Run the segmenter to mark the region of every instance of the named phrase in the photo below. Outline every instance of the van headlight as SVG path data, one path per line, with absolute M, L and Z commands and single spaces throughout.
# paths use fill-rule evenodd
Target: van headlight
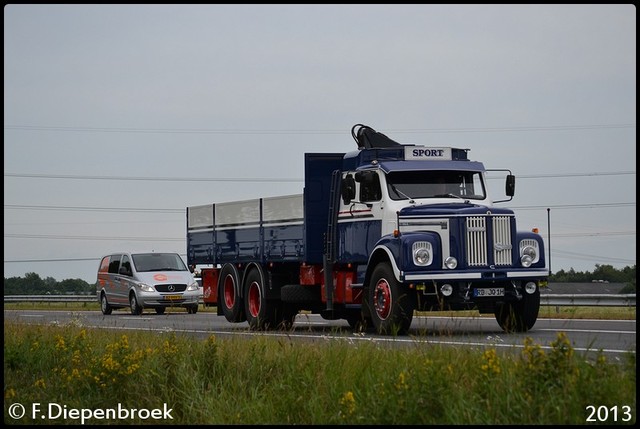
M 533 264 L 539 261 L 539 249 L 537 240 L 526 239 L 521 241 L 519 246 L 520 250 L 520 260 L 523 267 L 529 267 Z
M 432 262 L 433 255 L 431 243 L 424 241 L 413 242 L 412 249 L 413 261 L 415 265 L 420 266 L 426 266 L 431 264 Z
M 200 289 L 199 288 L 199 286 L 197 282 L 198 281 L 194 281 L 194 282 L 188 285 L 187 288 L 188 291 L 192 291 Z
M 155 292 L 155 289 L 151 286 L 147 284 L 143 283 L 139 283 L 139 286 L 142 291 L 147 292 Z

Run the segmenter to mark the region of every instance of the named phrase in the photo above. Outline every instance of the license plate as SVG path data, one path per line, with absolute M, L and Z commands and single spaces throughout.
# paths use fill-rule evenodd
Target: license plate
M 474 289 L 474 296 L 477 297 L 487 297 L 504 296 L 504 288 L 477 288 L 479 289 Z
M 168 300 L 180 300 L 184 298 L 180 295 L 167 295 L 163 297 L 165 298 L 163 299 Z

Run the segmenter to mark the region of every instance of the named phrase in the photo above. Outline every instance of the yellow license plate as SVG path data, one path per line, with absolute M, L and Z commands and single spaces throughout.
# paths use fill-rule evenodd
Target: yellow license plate
M 163 299 L 168 300 L 180 300 L 184 298 L 180 295 L 167 295 L 163 297 L 165 298 Z

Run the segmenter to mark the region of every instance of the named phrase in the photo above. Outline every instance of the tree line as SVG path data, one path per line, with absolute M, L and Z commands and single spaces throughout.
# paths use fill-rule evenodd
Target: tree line
M 23 277 L 16 277 L 4 278 L 4 295 L 18 295 L 73 294 L 77 295 L 86 294 L 94 294 L 96 290 L 96 283 L 92 284 L 80 279 L 67 279 L 59 281 L 51 277 L 42 278 L 36 273 L 28 273 Z M 621 269 L 617 269 L 610 265 L 602 265 L 596 264 L 593 272 L 586 272 L 575 271 L 572 267 L 569 271 L 560 270 L 549 277 L 549 283 L 578 283 L 593 282 L 626 283 L 622 293 L 636 293 L 636 265 L 628 266 Z

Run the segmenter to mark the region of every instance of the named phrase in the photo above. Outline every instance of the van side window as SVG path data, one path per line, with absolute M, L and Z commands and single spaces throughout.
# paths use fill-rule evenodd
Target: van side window
M 131 262 L 130 261 L 128 256 L 127 255 L 123 255 L 122 259 L 121 266 L 124 270 L 126 270 L 127 275 L 131 276 L 132 274 Z
M 112 255 L 110 259 L 109 268 L 108 272 L 117 274 L 119 270 L 121 255 Z
M 109 256 L 106 256 L 102 258 L 99 269 L 99 273 L 104 273 L 108 272 L 109 260 Z

